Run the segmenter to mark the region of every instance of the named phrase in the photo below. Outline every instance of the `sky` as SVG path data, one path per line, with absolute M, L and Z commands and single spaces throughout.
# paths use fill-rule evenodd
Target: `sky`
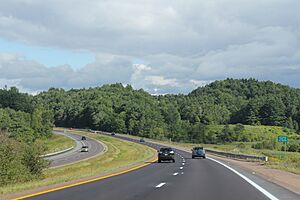
M 188 93 L 199 86 L 203 86 L 215 80 L 220 80 L 228 78 L 255 78 L 259 80 L 269 80 L 294 87 L 300 87 L 300 0 L 292 0 L 174 0 L 170 1 L 152 0 L 91 0 L 87 1 L 77 0 L 9 0 L 0 0 L 0 88 L 6 86 L 16 86 L 22 91 L 34 94 L 55 87 L 67 89 L 99 86 L 114 83 L 130 84 L 136 89 L 142 88 L 151 94 Z

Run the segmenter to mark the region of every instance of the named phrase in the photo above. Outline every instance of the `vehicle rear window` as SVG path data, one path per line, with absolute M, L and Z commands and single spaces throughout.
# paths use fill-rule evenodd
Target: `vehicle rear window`
M 196 147 L 193 149 L 198 150 L 203 150 L 203 147 Z
M 170 148 L 161 148 L 160 151 L 172 151 L 172 149 Z

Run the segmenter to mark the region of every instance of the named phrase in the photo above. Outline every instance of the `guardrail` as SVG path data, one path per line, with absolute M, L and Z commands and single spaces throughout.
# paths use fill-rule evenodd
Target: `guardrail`
M 64 153 L 73 149 L 74 147 L 73 145 L 72 147 L 59 151 L 47 154 L 39 156 L 42 157 L 49 157 L 60 154 Z
M 238 154 L 226 152 L 212 150 L 210 149 L 205 149 L 207 153 L 209 153 L 223 156 L 233 158 L 246 160 L 257 161 L 263 161 L 267 162 L 268 161 L 268 157 L 266 156 L 258 156 L 243 154 Z

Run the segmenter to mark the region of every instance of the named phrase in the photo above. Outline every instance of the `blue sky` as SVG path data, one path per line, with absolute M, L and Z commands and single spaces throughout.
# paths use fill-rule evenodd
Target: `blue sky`
M 74 69 L 78 69 L 83 67 L 87 64 L 91 63 L 95 61 L 95 57 L 93 53 L 86 51 L 71 50 L 59 48 L 49 47 L 37 46 L 26 44 L 16 41 L 11 41 L 3 39 L 0 39 L 0 52 L 3 52 L 17 54 L 29 60 L 33 60 L 38 62 L 48 67 L 52 67 L 67 64 L 74 68 Z

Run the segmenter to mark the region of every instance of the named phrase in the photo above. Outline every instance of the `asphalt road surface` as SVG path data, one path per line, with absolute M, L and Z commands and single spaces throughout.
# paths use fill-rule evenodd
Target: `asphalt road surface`
M 191 159 L 191 154 L 180 150 L 175 150 L 176 154 L 176 163 L 165 162 L 161 163 L 153 163 L 145 167 L 120 175 L 98 181 L 92 182 L 85 184 L 32 197 L 29 199 L 50 200 L 60 199 L 69 200 L 95 199 L 102 200 L 191 200 L 265 200 L 270 199 L 260 191 L 251 185 L 239 176 L 218 163 L 208 159 Z M 157 149 L 161 146 L 146 142 L 145 144 Z M 289 198 L 292 200 L 300 198 L 296 195 Z M 122 137 L 117 135 L 113 137 Z
M 99 142 L 91 138 L 87 137 L 86 136 L 86 140 L 81 140 L 82 135 L 78 135 L 73 133 L 67 132 L 69 133 L 65 133 L 61 131 L 55 131 L 55 133 L 64 135 L 71 138 L 71 139 L 75 140 L 77 146 L 73 149 L 67 152 L 53 156 L 46 158 L 46 159 L 50 160 L 50 167 L 58 167 L 64 165 L 73 163 L 85 159 L 92 157 L 102 152 L 104 148 Z M 84 145 L 88 146 L 89 150 L 89 152 L 81 152 L 81 147 Z

